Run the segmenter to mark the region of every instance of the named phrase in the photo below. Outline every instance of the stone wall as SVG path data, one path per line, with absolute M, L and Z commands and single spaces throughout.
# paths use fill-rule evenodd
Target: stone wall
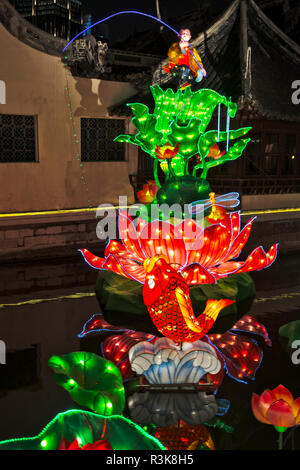
M 0 218 L 0 256 L 2 262 L 22 260 L 30 259 L 53 258 L 57 256 L 68 256 L 73 254 L 80 247 L 90 246 L 95 244 L 102 248 L 104 243 L 97 239 L 96 231 L 97 221 L 94 213 L 71 213 L 63 214 L 34 216 L 4 217 Z
M 0 105 L 0 114 L 25 115 L 35 116 L 37 143 L 37 160 L 33 162 L 16 162 L 0 163 L 0 185 L 1 191 L 0 212 L 42 211 L 56 209 L 67 209 L 89 207 L 90 203 L 94 208 L 103 203 L 118 203 L 118 196 L 127 194 L 131 204 L 134 198 L 128 175 L 136 164 L 137 147 L 125 144 L 125 161 L 81 162 L 81 118 L 109 118 L 108 109 L 111 105 L 130 98 L 136 91 L 129 83 L 74 77 L 65 66 L 60 57 L 39 51 L 25 44 L 12 35 L 0 23 L 0 36 L 1 50 L 6 52 L 0 55 L 0 78 L 6 85 L 6 103 Z M 127 134 L 129 124 L 127 119 L 125 126 Z

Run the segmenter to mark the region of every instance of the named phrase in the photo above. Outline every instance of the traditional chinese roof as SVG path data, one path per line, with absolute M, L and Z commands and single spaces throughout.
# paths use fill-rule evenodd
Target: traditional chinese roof
M 195 36 L 191 44 L 200 54 L 207 72 L 207 78 L 201 82 L 200 87 L 211 88 L 239 103 L 239 109 L 245 107 L 252 110 L 255 114 L 268 119 L 294 121 L 300 121 L 300 115 L 298 107 L 292 103 L 292 82 L 299 79 L 300 61 L 300 47 L 281 31 L 262 11 L 253 0 L 235 0 L 220 18 L 207 29 Z M 162 66 L 168 62 L 167 56 L 156 70 L 153 76 L 153 84 L 157 83 L 164 87 L 171 86 L 171 76 L 162 70 Z M 123 102 L 109 110 L 111 114 L 124 115 L 130 114 L 130 110 Z M 151 106 L 152 100 L 150 93 L 145 89 L 143 93 L 139 92 L 133 101 L 140 101 Z

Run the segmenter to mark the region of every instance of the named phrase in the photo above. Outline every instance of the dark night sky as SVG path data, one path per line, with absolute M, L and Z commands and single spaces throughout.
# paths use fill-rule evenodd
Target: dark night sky
M 102 0 L 83 0 L 83 9 L 84 13 L 91 13 L 93 23 L 109 15 L 119 11 L 134 10 L 139 11 L 156 16 L 156 0 L 110 0 L 106 2 Z M 136 15 L 121 15 L 108 21 L 101 28 L 101 32 L 109 39 L 109 43 L 113 43 L 124 39 L 137 31 L 145 31 L 153 28 L 157 31 L 159 27 L 158 23 L 153 20 Z M 180 16 L 184 13 L 194 10 L 199 6 L 200 0 L 189 0 L 185 7 L 183 1 L 173 0 L 160 0 L 160 11 L 162 20 L 173 17 Z M 233 0 L 206 0 L 206 2 L 201 2 L 208 4 L 213 14 L 217 14 L 223 11 Z M 170 27 L 172 25 L 170 20 Z

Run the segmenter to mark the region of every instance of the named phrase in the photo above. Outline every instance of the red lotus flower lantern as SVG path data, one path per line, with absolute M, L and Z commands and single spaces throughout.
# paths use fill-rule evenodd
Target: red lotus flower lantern
M 185 220 L 175 226 L 167 222 L 156 221 L 148 223 L 142 219 L 138 219 L 135 227 L 128 213 L 121 210 L 119 216 L 119 230 L 122 243 L 115 241 L 110 241 L 105 250 L 103 258 L 94 255 L 86 249 L 80 250 L 84 258 L 92 268 L 110 270 L 120 275 L 144 284 L 146 277 L 144 262 L 149 258 L 159 255 L 165 256 L 167 263 L 180 274 L 189 286 L 200 284 L 216 283 L 218 279 L 225 277 L 231 274 L 260 270 L 269 267 L 275 260 L 277 253 L 277 244 L 273 245 L 266 254 L 261 246 L 253 250 L 245 261 L 231 261 L 239 256 L 249 237 L 254 218 L 250 219 L 240 232 L 240 217 L 239 212 L 234 212 L 219 223 L 208 226 L 204 230 L 193 220 Z
M 252 399 L 252 409 L 256 419 L 264 423 L 274 425 L 277 430 L 283 431 L 290 427 L 300 424 L 300 397 L 295 400 L 294 399 L 291 393 L 286 387 L 280 385 L 272 390 L 265 390 L 261 395 L 253 394 Z
M 159 160 L 163 160 L 167 159 L 168 160 L 174 158 L 177 154 L 179 150 L 179 147 L 178 142 L 174 147 L 169 144 L 166 144 L 161 147 L 160 148 L 157 144 L 156 149 L 156 155 Z
M 214 143 L 210 148 L 207 157 L 212 158 L 215 160 L 221 157 L 226 154 L 226 151 L 221 151 L 217 143 Z
M 283 445 L 282 440 L 282 433 L 287 430 L 287 428 L 293 427 L 300 424 L 300 396 L 295 401 L 290 391 L 281 384 L 272 390 L 265 390 L 260 396 L 256 394 L 252 394 L 252 410 L 254 415 L 260 422 L 273 425 L 279 433 L 279 449 L 282 449 Z
M 145 185 L 144 183 L 142 190 L 138 191 L 137 194 L 138 199 L 141 203 L 146 204 L 152 203 L 155 199 L 157 192 L 159 188 L 153 180 L 149 180 Z

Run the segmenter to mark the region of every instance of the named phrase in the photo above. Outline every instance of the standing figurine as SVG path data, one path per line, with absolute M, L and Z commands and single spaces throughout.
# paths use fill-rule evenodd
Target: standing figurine
M 179 87 L 182 89 L 190 85 L 193 80 L 199 82 L 206 76 L 206 72 L 203 66 L 202 61 L 195 48 L 190 48 L 189 42 L 191 38 L 191 34 L 189 29 L 180 29 L 180 41 L 171 45 L 168 52 L 168 56 L 170 59 L 170 63 L 162 68 L 168 73 L 172 73 L 178 75 L 179 83 Z

